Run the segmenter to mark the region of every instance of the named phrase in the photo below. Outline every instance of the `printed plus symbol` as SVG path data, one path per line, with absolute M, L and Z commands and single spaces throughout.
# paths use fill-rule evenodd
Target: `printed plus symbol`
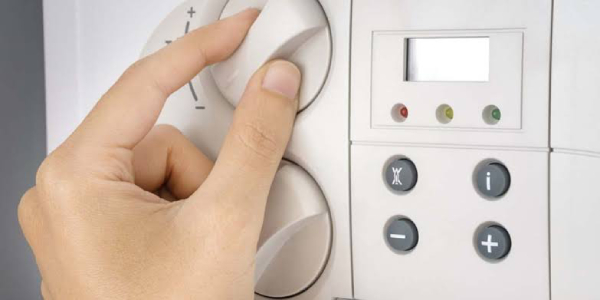
M 482 241 L 481 244 L 482 246 L 487 247 L 487 251 L 488 253 L 492 253 L 493 251 L 493 247 L 499 247 L 499 243 L 497 242 L 493 242 L 492 234 L 487 236 L 487 241 Z
M 190 18 L 194 18 L 193 17 L 196 12 L 194 9 L 194 7 L 191 7 L 189 11 L 187 12 L 190 16 Z

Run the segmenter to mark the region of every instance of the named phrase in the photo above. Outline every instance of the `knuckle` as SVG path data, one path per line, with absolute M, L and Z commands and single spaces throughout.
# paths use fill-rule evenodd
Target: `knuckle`
M 251 153 L 261 158 L 270 162 L 277 161 L 282 151 L 274 132 L 270 130 L 263 125 L 255 123 L 247 123 L 242 125 L 238 131 L 237 137 L 244 147 Z
M 219 243 L 223 246 L 237 248 L 237 251 L 244 249 L 248 249 L 248 244 L 257 243 L 262 225 L 262 214 L 258 213 L 254 210 L 250 209 L 246 209 L 242 210 L 237 207 L 232 207 L 233 203 L 229 205 L 223 205 L 223 203 L 219 203 L 212 212 L 212 216 L 210 224 L 211 232 L 223 238 Z
M 36 196 L 36 191 L 34 187 L 25 193 L 19 202 L 17 210 L 18 214 L 18 220 L 20 224 L 23 229 L 28 228 L 30 223 L 34 218 L 37 197 Z
M 36 184 L 43 187 L 51 183 L 56 175 L 57 162 L 53 154 L 44 160 L 38 169 L 36 176 Z
M 180 130 L 173 126 L 168 124 L 161 124 L 156 126 L 155 126 L 153 130 L 156 135 L 161 138 L 169 138 L 183 135 L 183 134 Z
M 125 80 L 125 81 L 133 79 L 140 78 L 138 77 L 146 78 L 149 76 L 149 72 L 147 71 L 150 67 L 149 68 L 149 63 L 147 58 L 143 58 L 135 62 L 128 67 L 125 71 L 121 77 L 121 81 Z
M 43 161 L 38 170 L 36 176 L 36 184 L 40 186 L 42 189 L 48 186 L 53 186 L 57 181 L 61 181 L 68 173 L 66 172 L 63 160 L 60 158 L 57 151 L 49 156 Z
M 52 197 L 49 198 L 68 198 L 76 193 L 78 184 L 77 185 L 78 177 L 75 171 L 67 165 L 68 160 L 61 157 L 61 154 L 57 151 L 43 161 L 36 175 L 36 183 L 38 191 L 44 195 Z
M 138 74 L 143 73 L 144 68 L 147 64 L 145 59 L 140 59 L 129 66 L 126 70 L 123 75 L 125 77 L 135 76 Z

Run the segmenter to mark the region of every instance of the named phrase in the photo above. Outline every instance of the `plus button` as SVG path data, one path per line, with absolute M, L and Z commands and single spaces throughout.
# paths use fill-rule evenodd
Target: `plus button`
M 501 260 L 509 254 L 512 244 L 510 235 L 506 229 L 499 225 L 490 225 L 490 226 L 480 229 L 477 235 L 477 250 L 482 257 L 489 260 Z

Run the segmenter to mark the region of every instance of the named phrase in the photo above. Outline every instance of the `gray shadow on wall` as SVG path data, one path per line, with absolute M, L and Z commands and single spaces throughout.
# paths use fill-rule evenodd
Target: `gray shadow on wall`
M 17 218 L 17 208 L 21 195 L 34 184 L 35 173 L 46 152 L 44 66 L 43 39 L 43 19 L 42 0 L 0 0 L 0 7 L 0 222 L 0 299 L 18 300 L 23 299 L 40 299 L 40 280 L 33 256 L 21 232 Z

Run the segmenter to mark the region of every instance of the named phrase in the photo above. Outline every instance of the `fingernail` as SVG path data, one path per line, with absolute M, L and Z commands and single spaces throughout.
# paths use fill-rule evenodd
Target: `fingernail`
M 292 63 L 285 61 L 278 61 L 271 63 L 263 80 L 262 87 L 267 90 L 282 95 L 291 100 L 295 99 L 299 91 L 301 79 L 301 74 L 298 68 Z

